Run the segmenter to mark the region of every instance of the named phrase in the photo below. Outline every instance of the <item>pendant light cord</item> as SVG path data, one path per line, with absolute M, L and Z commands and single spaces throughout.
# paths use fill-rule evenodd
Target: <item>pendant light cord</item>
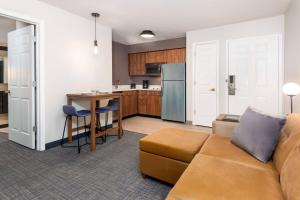
M 96 37 L 96 15 L 95 18 L 95 42 L 97 40 Z

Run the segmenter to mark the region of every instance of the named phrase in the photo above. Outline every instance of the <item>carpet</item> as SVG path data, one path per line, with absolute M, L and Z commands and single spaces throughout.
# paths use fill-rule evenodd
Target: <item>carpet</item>
M 7 134 L 0 134 L 0 200 L 8 199 L 61 200 L 68 199 L 77 200 L 139 200 L 161 200 L 165 198 L 172 186 L 153 179 L 141 177 L 138 166 L 138 142 L 144 135 L 129 132 L 125 132 L 123 139 L 119 140 L 115 137 L 109 137 L 107 142 L 101 145 L 97 145 L 97 150 L 91 153 L 88 146 L 84 146 L 82 150 L 81 154 L 77 154 L 77 148 L 66 148 L 56 147 L 43 152 L 39 152 L 31 150 L 7 140 Z

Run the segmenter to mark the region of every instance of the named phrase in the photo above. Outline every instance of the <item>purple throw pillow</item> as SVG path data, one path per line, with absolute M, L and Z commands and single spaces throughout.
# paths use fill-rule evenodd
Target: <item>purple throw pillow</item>
M 250 108 L 249 107 L 241 117 L 239 125 L 235 128 L 234 134 L 231 140 L 232 143 L 248 152 L 250 154 L 259 160 L 265 163 L 269 161 L 272 157 L 274 151 L 278 143 L 280 135 L 281 130 L 285 123 L 286 120 L 283 116 L 282 118 L 278 117 L 274 117 L 257 112 Z

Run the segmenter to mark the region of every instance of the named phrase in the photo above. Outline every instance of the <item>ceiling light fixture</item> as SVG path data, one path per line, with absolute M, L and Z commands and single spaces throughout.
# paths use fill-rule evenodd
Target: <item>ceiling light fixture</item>
M 145 30 L 141 32 L 140 35 L 141 37 L 146 39 L 150 39 L 156 36 L 155 35 L 151 30 Z
M 96 19 L 100 17 L 100 14 L 98 13 L 91 13 L 91 16 L 95 18 L 95 36 L 94 43 L 93 52 L 96 56 L 97 55 L 99 51 L 98 48 L 97 34 L 96 29 L 97 31 L 96 23 Z

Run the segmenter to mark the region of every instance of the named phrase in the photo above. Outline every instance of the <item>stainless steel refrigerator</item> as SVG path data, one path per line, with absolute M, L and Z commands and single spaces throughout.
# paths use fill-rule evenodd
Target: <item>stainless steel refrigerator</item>
M 161 68 L 162 89 L 161 93 L 162 95 L 162 111 L 161 115 L 163 120 L 168 120 L 172 121 L 185 122 L 186 120 L 186 81 L 185 64 L 164 64 Z

